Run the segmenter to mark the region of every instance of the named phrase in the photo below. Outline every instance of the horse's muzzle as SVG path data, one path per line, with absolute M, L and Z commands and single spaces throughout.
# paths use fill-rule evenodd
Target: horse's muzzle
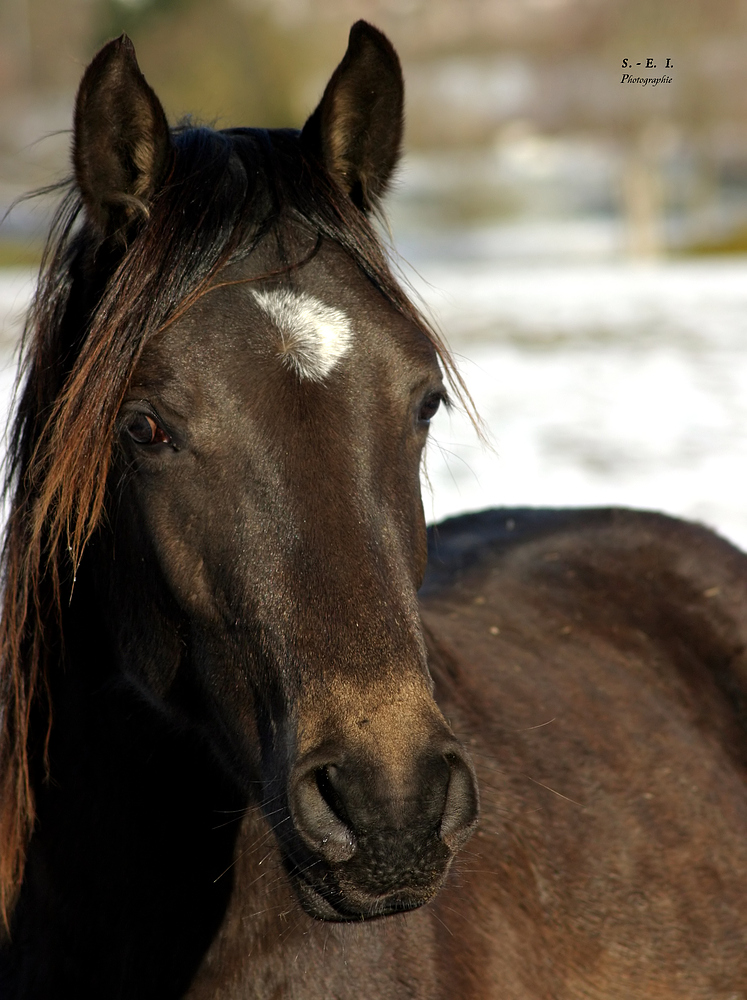
M 285 842 L 286 860 L 304 908 L 315 917 L 330 920 L 348 920 L 375 917 L 418 907 L 433 897 L 442 884 L 453 856 L 473 831 L 478 817 L 478 792 L 472 764 L 459 744 L 449 736 L 407 762 L 390 753 L 388 760 L 328 747 L 305 756 L 293 769 L 289 784 L 289 807 L 295 835 Z

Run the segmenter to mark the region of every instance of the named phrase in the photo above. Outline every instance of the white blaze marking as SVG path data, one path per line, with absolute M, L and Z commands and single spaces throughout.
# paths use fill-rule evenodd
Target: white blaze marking
M 322 381 L 332 370 L 349 348 L 352 340 L 350 319 L 343 311 L 329 306 L 307 294 L 283 289 L 266 292 L 252 292 L 257 303 L 273 322 L 280 334 L 279 351 L 283 364 L 295 371 L 300 378 L 306 378 L 312 381 Z

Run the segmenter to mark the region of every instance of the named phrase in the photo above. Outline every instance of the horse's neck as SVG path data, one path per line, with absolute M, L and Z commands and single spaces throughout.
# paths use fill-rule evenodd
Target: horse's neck
M 241 819 L 233 866 L 233 891 L 223 922 L 186 996 L 191 1000 L 265 1000 L 269 997 L 292 997 L 296 1000 L 358 1000 L 362 996 L 424 1000 L 444 995 L 437 986 L 438 965 L 433 913 L 428 907 L 373 922 L 325 923 L 305 915 L 293 894 L 268 823 L 259 809 L 249 809 Z
M 84 643 L 80 632 L 69 629 L 65 638 L 66 662 L 58 666 L 52 679 L 53 723 L 49 752 L 51 781 L 38 780 L 36 791 L 38 818 L 16 920 L 16 939 L 25 941 L 27 955 L 46 956 L 45 968 L 20 970 L 23 997 L 47 996 L 50 982 L 60 996 L 68 976 L 79 997 L 89 996 L 82 982 L 88 974 L 90 995 L 180 997 L 223 916 L 231 886 L 230 877 L 217 878 L 232 862 L 235 827 L 221 825 L 227 814 L 242 804 L 198 737 L 161 716 L 118 676 L 104 630 L 92 620 Z

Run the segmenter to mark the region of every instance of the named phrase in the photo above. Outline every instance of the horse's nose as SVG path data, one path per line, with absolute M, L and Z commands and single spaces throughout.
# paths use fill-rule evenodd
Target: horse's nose
M 332 864 L 350 860 L 359 849 L 368 850 L 373 843 L 378 845 L 376 852 L 394 852 L 400 856 L 403 868 L 408 866 L 407 852 L 418 853 L 421 845 L 435 837 L 451 851 L 456 851 L 471 833 L 478 815 L 478 794 L 473 769 L 460 745 L 454 739 L 449 739 L 440 747 L 421 754 L 409 762 L 398 759 L 372 761 L 358 758 L 351 753 L 326 754 L 326 760 L 315 754 L 300 764 L 291 780 L 290 797 L 294 825 L 309 847 Z

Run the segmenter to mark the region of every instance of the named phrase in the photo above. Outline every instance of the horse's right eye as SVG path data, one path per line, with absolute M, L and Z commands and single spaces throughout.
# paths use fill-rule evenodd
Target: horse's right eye
M 126 425 L 126 429 L 132 440 L 141 445 L 151 445 L 163 443 L 170 443 L 170 437 L 151 416 L 143 413 L 138 413 L 133 415 Z

